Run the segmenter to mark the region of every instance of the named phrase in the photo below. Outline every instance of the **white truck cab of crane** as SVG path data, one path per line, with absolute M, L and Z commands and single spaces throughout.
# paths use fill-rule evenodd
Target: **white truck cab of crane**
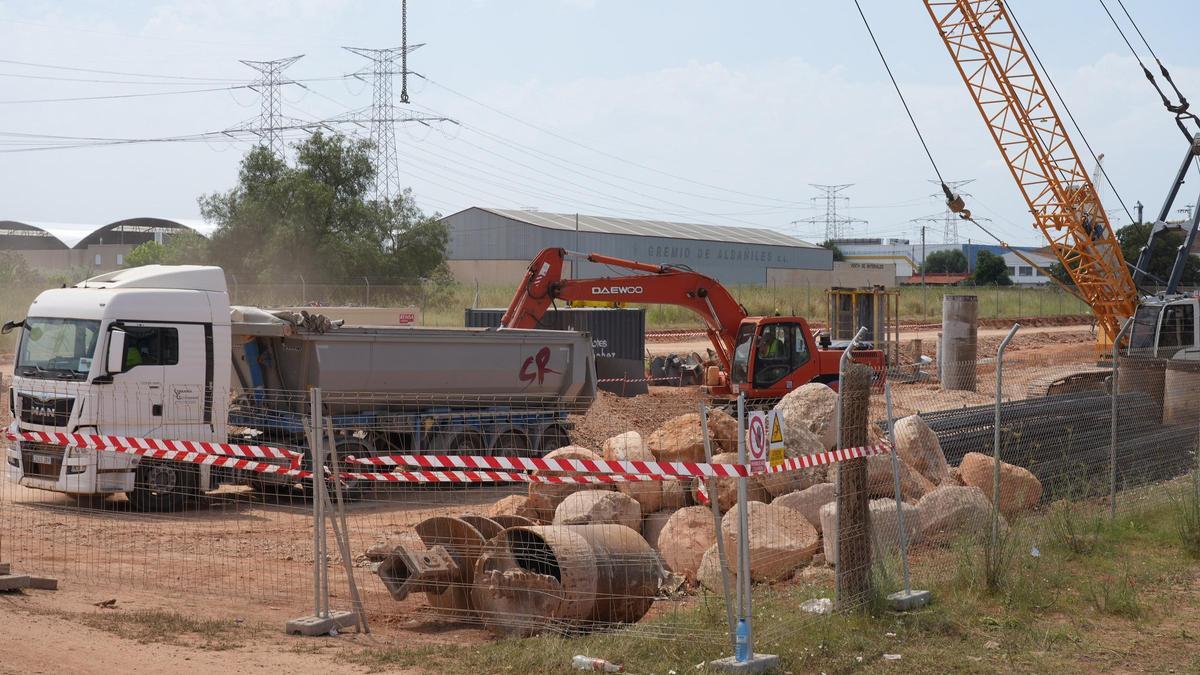
M 224 441 L 230 384 L 230 309 L 224 273 L 215 266 L 151 266 L 115 271 L 86 280 L 73 287 L 44 291 L 32 304 L 25 319 L 5 324 L 4 331 L 20 330 L 9 402 L 17 430 Z M 135 507 L 155 508 L 176 495 L 207 488 L 208 466 L 190 471 L 130 455 L 26 442 L 11 443 L 6 458 L 10 477 L 23 486 L 77 494 L 128 493 Z
M 1164 295 L 1145 298 L 1138 306 L 1128 340 L 1127 353 L 1131 355 L 1161 358 L 1170 358 L 1177 352 L 1200 345 L 1200 302 L 1196 295 L 1185 294 Z

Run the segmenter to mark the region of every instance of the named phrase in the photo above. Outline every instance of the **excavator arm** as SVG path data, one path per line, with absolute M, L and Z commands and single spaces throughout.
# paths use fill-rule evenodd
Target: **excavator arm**
M 669 266 L 644 263 L 596 254 L 573 253 L 561 248 L 547 248 L 532 261 L 509 306 L 501 321 L 501 328 L 539 328 L 545 314 L 555 300 L 574 301 L 610 301 L 674 305 L 687 308 L 701 317 L 723 370 L 729 370 L 739 325 L 747 315 L 746 311 L 719 282 L 701 274 Z M 564 261 L 569 257 L 577 257 L 593 263 L 640 272 L 630 275 L 584 279 L 563 279 Z

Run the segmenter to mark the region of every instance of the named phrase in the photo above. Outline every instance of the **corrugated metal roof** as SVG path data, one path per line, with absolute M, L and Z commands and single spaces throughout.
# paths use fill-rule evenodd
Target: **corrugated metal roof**
M 818 248 L 817 246 L 774 231 L 760 228 L 721 226 L 663 221 L 594 216 L 579 214 L 578 219 L 579 232 L 667 237 L 683 239 L 811 248 Z M 499 216 L 540 227 L 571 231 L 576 231 L 576 215 L 533 211 L 475 207 Z

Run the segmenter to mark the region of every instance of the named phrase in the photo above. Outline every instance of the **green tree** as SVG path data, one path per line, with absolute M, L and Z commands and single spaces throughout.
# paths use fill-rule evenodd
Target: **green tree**
M 833 254 L 833 261 L 838 262 L 845 260 L 845 256 L 839 247 L 831 240 L 826 240 L 821 245 L 821 247 L 831 250 Z
M 41 278 L 30 269 L 24 256 L 19 251 L 0 251 L 0 287 L 10 287 L 19 283 L 26 283 L 32 281 L 36 283 Z
M 976 258 L 975 270 L 972 276 L 973 282 L 977 285 L 988 285 L 1007 286 L 1013 283 L 1009 275 L 1007 266 L 1002 256 L 996 255 L 987 251 L 979 251 Z
M 959 274 L 966 273 L 968 269 L 968 262 L 964 253 L 960 249 L 938 250 L 926 256 L 923 267 L 926 273 Z
M 210 240 L 199 234 L 189 230 L 168 236 L 164 244 L 153 241 L 146 242 L 134 248 L 125 258 L 125 267 L 134 267 L 152 264 L 206 264 L 209 258 L 208 249 Z
M 1065 284 L 1073 286 L 1074 282 L 1063 265 L 1059 262 L 1054 262 L 1046 269 L 1050 276 Z
M 252 149 L 243 159 L 237 185 L 227 192 L 204 195 L 199 201 L 203 218 L 218 225 L 209 247 L 210 259 L 243 281 L 292 281 L 300 274 L 310 281 L 358 283 L 363 277 L 380 279 L 427 278 L 445 275 L 445 255 L 449 237 L 446 227 L 434 216 L 427 216 L 415 206 L 410 190 L 387 202 L 369 198 L 376 171 L 370 158 L 370 142 L 317 132 L 296 146 L 296 160 L 292 166 L 262 146 Z
M 1166 231 L 1159 233 L 1147 267 L 1147 283 L 1165 283 L 1169 276 L 1174 263 L 1178 248 L 1182 245 L 1184 236 L 1181 232 Z M 1126 261 L 1132 265 L 1136 264 L 1141 250 L 1146 244 L 1152 225 L 1148 223 L 1134 223 L 1118 229 L 1116 235 Z M 1195 255 L 1189 255 L 1185 263 L 1182 279 L 1183 284 L 1191 285 L 1200 283 L 1200 262 Z

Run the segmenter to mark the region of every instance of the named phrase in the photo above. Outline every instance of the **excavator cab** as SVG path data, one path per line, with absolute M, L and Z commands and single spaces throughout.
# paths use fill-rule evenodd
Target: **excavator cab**
M 750 319 L 742 322 L 738 330 L 732 359 L 730 380 L 732 384 L 752 390 L 762 390 L 780 388 L 785 391 L 814 379 L 815 368 L 812 337 L 803 321 L 788 317 L 770 317 L 757 320 Z

